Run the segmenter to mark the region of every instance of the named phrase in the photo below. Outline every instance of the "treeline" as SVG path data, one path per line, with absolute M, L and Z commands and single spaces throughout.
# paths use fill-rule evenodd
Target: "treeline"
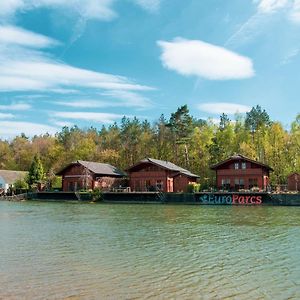
M 104 126 L 99 130 L 95 128 L 81 129 L 76 126 L 70 128 L 66 126 L 54 136 L 46 134 L 29 138 L 22 134 L 9 141 L 0 139 L 0 169 L 29 170 L 35 155 L 40 156 L 45 172 L 52 175 L 68 163 L 77 160 L 86 160 L 110 163 L 124 170 L 141 159 L 148 157 L 171 161 L 200 175 L 200 183 L 203 188 L 209 185 L 214 185 L 214 173 L 208 168 L 213 164 L 227 158 L 235 153 L 239 153 L 270 165 L 274 170 L 271 176 L 272 184 L 284 184 L 289 173 L 293 171 L 300 171 L 300 113 L 292 123 L 289 130 L 284 129 L 281 123 L 272 121 L 266 111 L 259 106 L 253 107 L 251 111 L 243 115 L 236 115 L 235 120 L 231 121 L 225 113 L 220 116 L 219 125 L 213 122 L 196 119 L 190 115 L 187 105 L 181 107 L 167 119 L 162 115 L 155 123 L 151 124 L 147 121 L 141 121 L 136 118 L 131 119 L 124 117 L 119 125 Z

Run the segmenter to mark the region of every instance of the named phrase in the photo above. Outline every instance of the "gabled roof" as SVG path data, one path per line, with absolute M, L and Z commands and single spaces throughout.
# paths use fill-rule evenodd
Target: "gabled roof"
M 296 172 L 294 172 L 290 174 L 289 173 L 288 178 L 296 175 L 296 176 L 300 176 L 300 173 Z
M 240 154 L 235 154 L 237 155 L 234 155 L 225 160 L 210 167 L 213 171 L 214 170 L 231 161 L 239 161 L 241 160 L 251 162 L 251 163 L 259 165 L 271 171 L 273 171 L 273 169 L 269 166 L 265 164 L 251 159 L 247 157 Z
M 0 177 L 8 184 L 12 184 L 16 182 L 14 181 L 21 180 L 25 179 L 27 172 L 23 171 L 3 170 L 0 170 Z
M 178 172 L 177 174 L 174 174 L 174 176 L 181 174 L 185 175 L 189 177 L 193 177 L 198 178 L 199 176 L 190 172 L 191 171 L 182 168 L 168 161 L 159 160 L 151 158 L 146 158 L 140 161 L 136 164 L 127 169 L 127 171 L 129 171 L 133 169 L 142 164 L 146 163 L 150 163 L 168 170 Z
M 78 165 L 78 164 L 83 166 L 93 173 L 97 175 L 120 176 L 119 177 L 127 176 L 126 175 L 126 174 L 115 167 L 109 164 L 87 161 L 79 160 L 75 162 L 73 162 L 64 168 L 55 175 L 62 175 L 66 169 L 73 165 Z

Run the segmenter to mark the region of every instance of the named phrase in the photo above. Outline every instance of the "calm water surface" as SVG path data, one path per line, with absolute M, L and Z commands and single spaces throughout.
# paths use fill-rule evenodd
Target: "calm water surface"
M 0 202 L 0 299 L 252 299 L 300 299 L 300 207 L 254 207 L 155 205 L 98 204 L 24 202 L 18 203 Z

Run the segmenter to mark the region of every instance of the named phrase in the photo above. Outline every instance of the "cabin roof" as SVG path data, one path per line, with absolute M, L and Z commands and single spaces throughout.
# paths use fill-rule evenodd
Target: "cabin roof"
M 28 172 L 24 171 L 5 170 L 0 170 L 0 177 L 8 184 L 12 184 L 16 181 L 25 179 L 26 176 Z
M 241 161 L 239 160 L 247 161 L 265 168 L 271 171 L 273 171 L 273 169 L 269 166 L 265 164 L 255 160 L 249 158 L 243 155 L 239 154 L 235 154 L 227 159 L 216 164 L 211 166 L 210 168 L 213 170 L 219 169 L 221 167 L 229 162 L 234 161 Z
M 289 178 L 296 175 L 296 176 L 300 176 L 300 173 L 298 172 L 294 172 L 290 174 L 289 173 L 288 178 Z
M 168 161 L 166 161 L 150 158 L 146 158 L 140 161 L 136 164 L 127 169 L 127 171 L 130 171 L 134 169 L 142 164 L 147 163 L 153 164 L 157 166 L 161 167 L 168 170 L 178 172 L 177 174 L 174 174 L 174 176 L 181 174 L 191 177 L 199 178 L 199 176 L 190 172 L 190 171 L 180 167 Z
M 78 164 L 83 166 L 93 173 L 97 175 L 101 175 L 116 176 L 121 177 L 126 176 L 126 174 L 120 170 L 113 166 L 109 164 L 96 162 L 79 160 L 74 162 L 73 162 L 64 168 L 55 175 L 63 175 L 66 169 L 73 165 L 78 165 Z

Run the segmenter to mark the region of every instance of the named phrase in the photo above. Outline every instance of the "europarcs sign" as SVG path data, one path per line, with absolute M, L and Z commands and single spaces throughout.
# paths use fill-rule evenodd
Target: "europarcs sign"
M 223 205 L 221 204 L 228 205 L 258 205 L 262 204 L 262 196 L 260 195 L 248 194 L 250 195 L 240 194 L 201 194 L 203 195 L 199 195 L 198 201 L 202 204 L 219 205 Z

